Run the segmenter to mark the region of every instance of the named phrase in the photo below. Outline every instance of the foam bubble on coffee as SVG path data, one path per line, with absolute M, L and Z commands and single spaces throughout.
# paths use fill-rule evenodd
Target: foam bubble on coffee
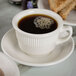
M 50 29 L 50 26 L 55 22 L 51 19 L 46 17 L 39 16 L 34 19 L 34 24 L 35 24 L 37 28 L 44 29 Z

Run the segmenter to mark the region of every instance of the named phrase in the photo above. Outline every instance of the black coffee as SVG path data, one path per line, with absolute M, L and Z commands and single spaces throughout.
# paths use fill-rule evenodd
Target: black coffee
M 34 15 L 29 15 L 24 17 L 18 22 L 18 26 L 22 31 L 35 34 L 42 34 L 51 32 L 55 30 L 56 30 L 56 29 L 58 25 L 58 24 L 54 18 L 53 20 L 53 18 L 46 15 L 40 14 L 32 14 Z M 40 24 L 44 26 L 45 25 L 48 24 L 51 26 L 48 28 L 44 28 L 36 27 L 35 23 L 34 22 L 35 19 L 37 18 L 40 17 L 42 21 L 43 19 L 44 21 L 43 22 L 39 20 L 36 22 L 41 22 L 36 24 L 38 24 L 38 26 L 40 26 L 39 23 Z M 50 19 L 54 22 L 51 24 L 50 24 L 48 20 Z M 47 21 L 46 19 L 47 17 Z M 46 22 L 45 23 L 45 21 L 46 21 Z M 41 27 L 42 27 L 42 26 L 41 25 Z M 43 25 L 43 24 L 44 24 L 44 25 Z

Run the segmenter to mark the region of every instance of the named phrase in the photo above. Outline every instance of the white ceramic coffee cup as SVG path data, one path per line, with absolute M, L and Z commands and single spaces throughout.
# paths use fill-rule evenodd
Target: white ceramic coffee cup
M 53 50 L 56 46 L 57 45 L 67 41 L 72 35 L 72 30 L 71 26 L 63 26 L 63 24 L 64 24 L 62 19 L 59 15 L 52 11 L 44 9 L 27 9 L 29 10 L 25 10 L 19 13 L 13 18 L 12 23 L 13 26 L 15 30 L 16 34 L 16 35 L 20 49 L 24 52 L 30 55 L 36 56 L 40 55 L 38 56 L 42 55 L 46 55 L 50 53 L 52 50 L 53 52 Z M 23 31 L 18 28 L 18 24 L 19 20 L 25 16 L 30 15 L 32 14 L 42 14 L 47 15 L 52 17 L 57 21 L 58 25 L 57 29 L 51 32 L 43 34 L 34 34 L 28 33 Z M 67 36 L 65 33 L 64 37 L 62 36 L 67 30 L 68 34 Z

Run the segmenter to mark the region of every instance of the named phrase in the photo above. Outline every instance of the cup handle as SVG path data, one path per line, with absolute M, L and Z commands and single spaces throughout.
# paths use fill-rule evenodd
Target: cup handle
M 71 38 L 72 34 L 72 27 L 70 26 L 63 26 L 63 27 L 60 32 L 57 42 L 57 44 L 59 44 L 63 43 L 67 41 Z
M 76 23 L 65 21 L 64 20 L 64 25 L 72 26 L 76 26 Z

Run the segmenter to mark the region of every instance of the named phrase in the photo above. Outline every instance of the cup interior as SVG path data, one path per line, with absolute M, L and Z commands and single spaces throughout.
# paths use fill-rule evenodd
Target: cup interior
M 12 21 L 12 24 L 14 28 L 18 31 L 22 31 L 18 28 L 18 24 L 19 20 L 26 16 L 34 14 L 41 14 L 49 16 L 56 20 L 58 24 L 58 26 L 56 30 L 58 30 L 61 26 L 62 28 L 63 22 L 63 21 L 61 17 L 59 15 L 52 11 L 44 9 L 27 9 L 29 10 L 25 10 L 19 13 L 15 16 L 14 17 Z

